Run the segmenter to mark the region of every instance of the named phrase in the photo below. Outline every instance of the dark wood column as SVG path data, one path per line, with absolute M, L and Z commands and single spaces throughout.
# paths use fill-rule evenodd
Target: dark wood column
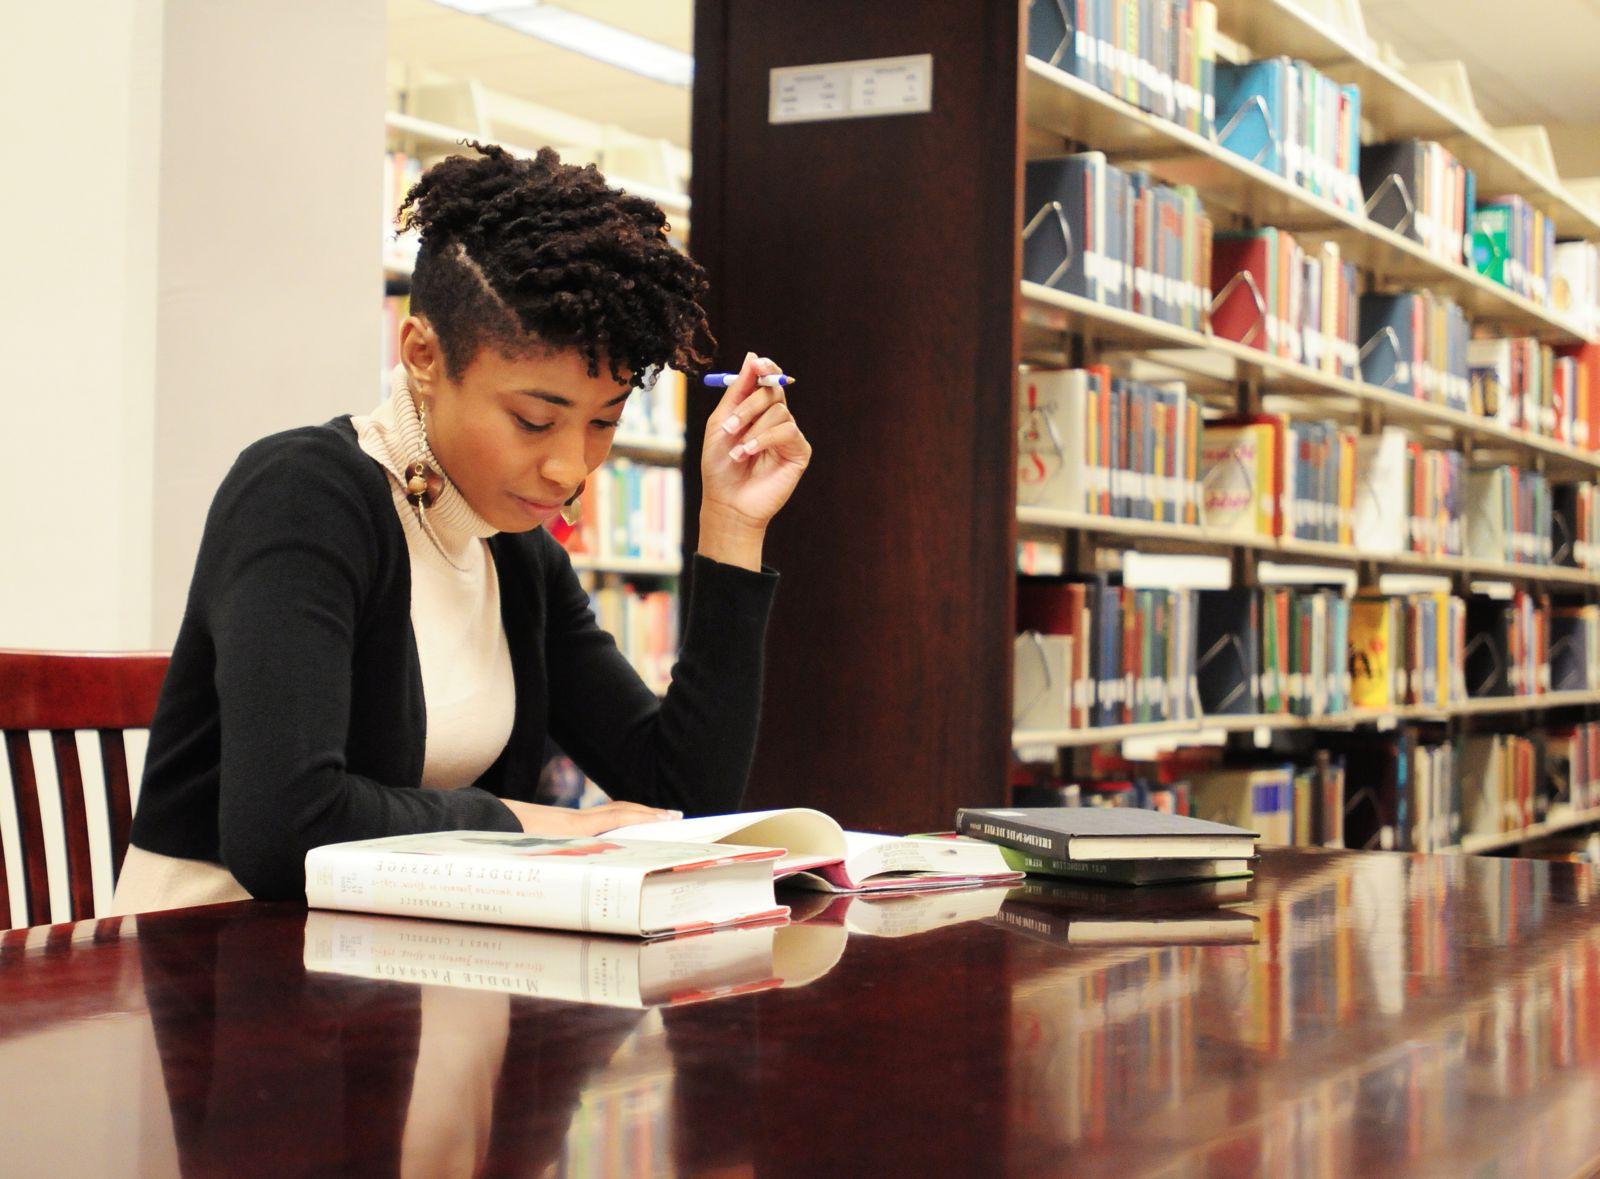
M 696 0 L 691 251 L 709 271 L 720 367 L 735 369 L 747 349 L 771 356 L 798 378 L 791 404 L 815 448 L 813 467 L 769 534 L 768 560 L 784 577 L 770 637 L 765 711 L 749 806 L 814 805 L 854 827 L 916 830 L 949 827 L 957 805 L 1002 803 L 1009 755 L 1014 513 L 1014 374 L 1017 361 L 1020 6 L 1010 0 Z M 773 126 L 767 121 L 770 68 L 925 53 L 933 55 L 932 113 Z M 696 455 L 714 397 L 697 391 L 688 406 L 689 454 Z M 699 471 L 685 463 L 686 504 L 699 505 Z M 685 550 L 693 552 L 696 528 L 691 508 Z

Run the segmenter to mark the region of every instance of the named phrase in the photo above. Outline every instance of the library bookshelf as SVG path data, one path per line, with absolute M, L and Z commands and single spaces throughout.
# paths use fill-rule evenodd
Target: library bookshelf
M 1596 716 L 1600 693 L 1562 693 L 1320 717 L 1206 717 L 1197 722 L 1016 733 L 1009 722 L 1017 538 L 1059 537 L 1076 568 L 1114 567 L 1119 549 L 1208 550 L 1232 555 L 1236 584 L 1252 584 L 1260 558 L 1349 566 L 1366 582 L 1393 570 L 1444 574 L 1458 593 L 1491 578 L 1600 601 L 1600 571 L 1398 553 L 1023 507 L 1016 504 L 1016 377 L 1019 363 L 1078 365 L 1108 359 L 1132 374 L 1178 378 L 1207 403 L 1234 412 L 1261 408 L 1354 421 L 1366 432 L 1393 424 L 1422 439 L 1571 481 L 1596 477 L 1600 454 L 1366 383 L 1326 373 L 1230 341 L 1022 281 L 1022 172 L 1028 159 L 1087 149 L 1167 183 L 1193 185 L 1218 229 L 1278 226 L 1306 244 L 1334 240 L 1373 290 L 1423 286 L 1459 303 L 1475 326 L 1558 344 L 1590 342 L 1581 325 L 1192 133 L 1025 55 L 1027 3 L 984 5 L 938 0 L 878 15 L 842 0 L 821 0 L 799 16 L 778 1 L 698 0 L 696 14 L 695 252 L 710 275 L 712 320 L 726 340 L 755 340 L 804 381 L 793 400 L 818 456 L 799 495 L 772 528 L 767 552 L 786 580 L 769 646 L 767 701 L 750 802 L 815 804 L 857 827 L 948 826 L 956 807 L 1007 802 L 1007 770 L 1017 748 L 1077 748 L 1132 738 L 1439 721 L 1462 728 L 1497 717 Z M 1558 236 L 1600 239 L 1600 215 L 1503 143 L 1334 28 L 1283 0 L 1217 0 L 1219 30 L 1257 57 L 1292 55 L 1362 89 L 1363 141 L 1436 137 L 1478 175 L 1481 195 L 1520 194 L 1555 220 Z M 860 60 L 915 52 L 934 56 L 933 115 L 784 124 L 769 122 L 767 70 L 786 65 Z M 777 272 L 793 295 L 773 314 L 768 278 Z M 707 407 L 690 406 L 689 439 L 701 436 Z M 857 766 L 845 781 L 821 767 Z

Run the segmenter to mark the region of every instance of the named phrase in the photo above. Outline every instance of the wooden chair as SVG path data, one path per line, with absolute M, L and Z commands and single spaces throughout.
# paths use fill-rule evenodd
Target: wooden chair
M 21 872 L 25 918 L 31 926 L 51 921 L 49 883 L 37 780 L 28 734 L 31 729 L 50 732 L 60 794 L 72 921 L 81 921 L 95 916 L 83 776 L 75 741 L 75 730 L 97 730 L 104 771 L 113 884 L 119 874 L 129 841 L 132 813 L 123 730 L 149 728 L 169 661 L 166 653 L 66 653 L 0 650 L 0 719 L 14 793 L 22 859 Z M 11 923 L 4 847 L 0 843 L 0 930 Z

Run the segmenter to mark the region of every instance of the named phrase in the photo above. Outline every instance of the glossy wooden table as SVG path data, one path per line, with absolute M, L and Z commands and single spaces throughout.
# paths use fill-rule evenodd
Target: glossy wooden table
M 1600 925 L 1595 875 L 1585 867 L 1532 861 L 1271 850 L 1243 899 L 1203 888 L 1131 893 L 1065 888 L 844 906 L 772 934 L 762 955 L 662 993 L 708 1000 L 641 1010 L 532 997 L 570 986 L 538 972 L 616 962 L 615 944 L 574 938 L 511 969 L 479 970 L 471 928 L 388 922 L 386 951 L 343 917 L 248 903 L 0 935 L 0 1171 L 8 1175 L 855 1175 L 1272 1176 L 1558 1176 L 1588 1173 L 1600 1158 Z

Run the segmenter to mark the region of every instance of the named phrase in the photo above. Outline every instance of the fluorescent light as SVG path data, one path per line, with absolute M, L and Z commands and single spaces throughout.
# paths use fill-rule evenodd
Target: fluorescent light
M 667 84 L 686 88 L 691 84 L 693 73 L 692 55 L 555 5 L 524 0 L 435 0 L 453 9 L 487 18 L 503 26 L 591 58 Z
M 435 0 L 440 4 L 469 15 L 494 17 L 496 13 L 509 9 L 530 7 L 535 0 Z

